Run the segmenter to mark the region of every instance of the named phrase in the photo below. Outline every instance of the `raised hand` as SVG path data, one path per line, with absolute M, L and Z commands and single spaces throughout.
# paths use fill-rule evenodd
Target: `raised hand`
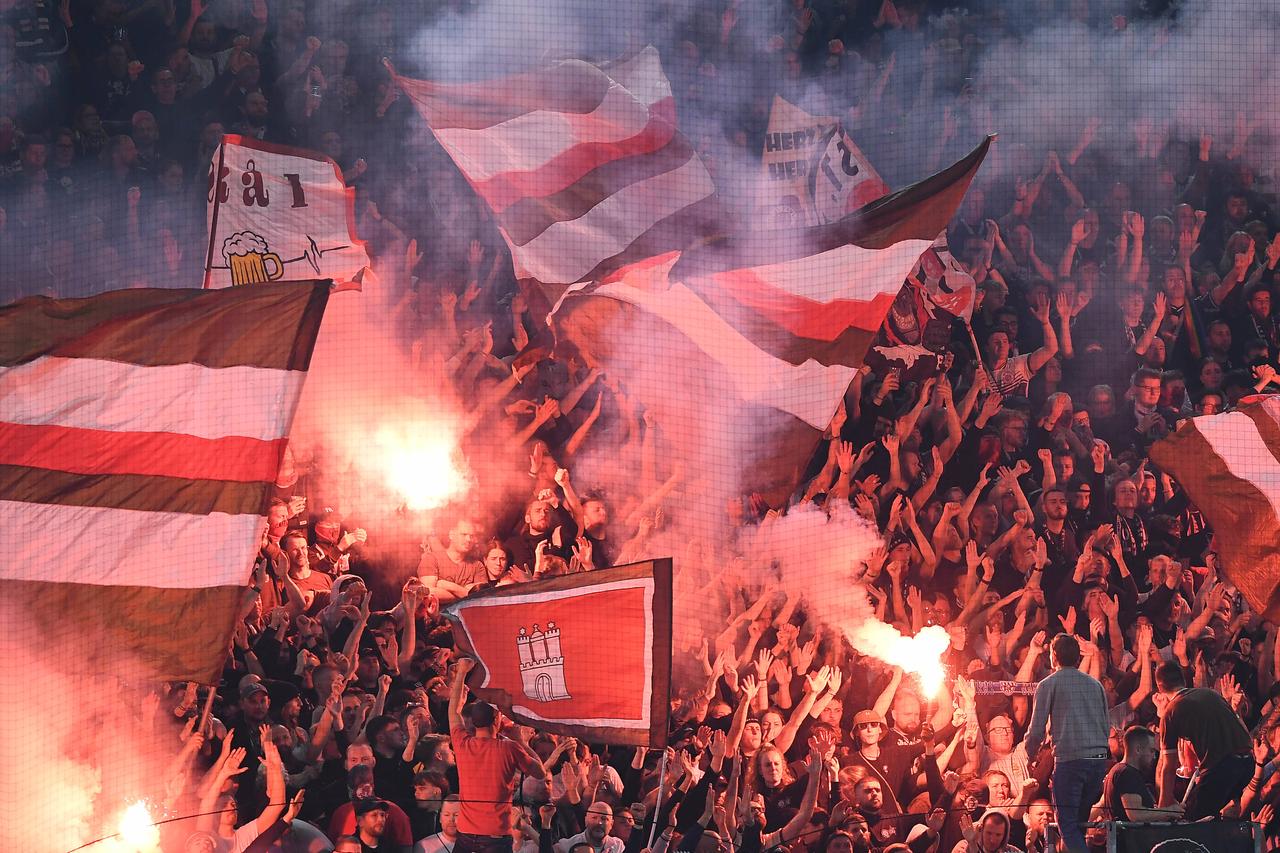
M 1077 621 L 1077 614 L 1075 606 L 1069 606 L 1065 616 L 1058 617 L 1066 633 L 1070 634 L 1074 634 Z
M 838 467 L 842 474 L 847 475 L 853 470 L 854 458 L 852 442 L 839 441 L 835 456 Z
M 805 678 L 807 691 L 814 694 L 821 693 L 827 685 L 830 679 L 830 675 L 831 667 L 823 665 L 818 671 L 806 674 Z
M 755 671 L 758 682 L 766 682 L 774 657 L 771 651 L 767 649 L 761 649 L 758 654 L 755 663 Z
M 818 639 L 814 637 L 804 644 L 793 649 L 790 656 L 792 665 L 797 673 L 806 672 L 809 670 L 817 651 L 819 643 Z
M 723 759 L 727 753 L 728 742 L 726 733 L 717 729 L 712 733 L 709 743 L 711 754 L 714 759 Z
M 234 747 L 227 753 L 218 770 L 218 776 L 221 781 L 220 784 L 245 771 L 244 761 L 247 756 L 247 749 L 239 747 Z M 228 734 L 224 740 L 224 744 L 230 743 L 232 735 Z

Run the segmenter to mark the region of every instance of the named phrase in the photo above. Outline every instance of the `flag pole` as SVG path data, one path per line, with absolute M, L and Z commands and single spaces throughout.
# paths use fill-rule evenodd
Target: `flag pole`
M 660 766 L 660 774 L 658 791 L 654 814 L 654 819 L 651 825 L 649 837 L 646 847 L 652 849 L 657 830 L 657 825 L 663 802 L 667 764 L 668 750 L 663 748 Z
M 202 712 L 199 723 L 196 729 L 197 732 L 204 732 L 206 726 L 209 720 L 213 703 L 217 692 L 217 685 L 211 685 Z
M 987 377 L 989 385 L 989 389 L 996 390 L 995 378 L 985 364 L 978 342 L 970 321 L 964 318 L 963 322 L 972 346 L 974 350 L 978 365 Z
M 209 229 L 209 240 L 205 266 L 204 289 L 209 289 L 211 276 L 211 267 L 217 230 L 218 216 L 220 205 L 220 194 L 219 190 L 225 157 L 225 136 L 218 146 L 218 160 L 212 176 L 211 189 L 213 196 L 213 209 Z

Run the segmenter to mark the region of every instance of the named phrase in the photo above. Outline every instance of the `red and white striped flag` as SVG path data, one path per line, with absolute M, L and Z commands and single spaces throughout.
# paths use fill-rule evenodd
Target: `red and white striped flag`
M 589 280 L 623 264 L 687 245 L 704 216 L 699 204 L 713 197 L 713 181 L 691 144 L 677 131 L 674 100 L 656 50 L 650 46 L 629 60 L 600 66 L 577 60 L 563 61 L 549 68 L 488 82 L 469 84 L 441 84 L 393 75 L 473 188 L 490 207 L 513 256 L 517 277 L 555 286 Z
M 0 566 L 0 596 L 20 602 L 51 645 L 76 638 L 92 638 L 83 647 L 84 665 L 93 666 L 99 655 L 115 669 L 125 657 L 137 666 L 136 677 L 214 683 L 221 668 L 237 611 L 261 541 L 264 517 L 329 292 L 328 284 L 301 282 L 215 290 L 151 289 L 116 291 L 85 299 L 57 300 L 37 296 L 0 309 L 0 529 L 6 530 L 6 558 Z
M 573 343 L 589 362 L 609 370 L 626 338 L 646 340 L 668 375 L 658 396 L 668 400 L 677 389 L 702 386 L 687 374 L 714 375 L 712 397 L 704 396 L 692 406 L 749 407 L 749 423 L 778 422 L 772 431 L 780 438 L 759 449 L 791 464 L 803 465 L 819 433 L 827 427 L 903 281 L 955 211 L 988 150 L 989 139 L 962 160 L 938 174 L 877 201 L 837 223 L 785 233 L 754 234 L 740 240 L 725 240 L 702 249 L 671 253 L 631 265 L 602 280 L 570 287 L 552 314 L 559 340 Z M 771 477 L 777 486 L 793 480 L 792 472 Z M 629 383 L 637 371 L 628 368 Z
M 987 153 L 988 140 L 952 167 L 878 201 L 838 223 L 790 232 L 757 233 L 738 241 L 722 241 L 702 250 L 675 252 L 628 266 L 611 277 L 569 288 L 557 307 L 557 325 L 562 328 L 571 315 L 596 310 L 604 300 L 626 303 L 675 327 L 730 378 L 740 400 L 786 412 L 814 428 L 825 429 L 906 276 L 952 215 Z M 588 352 L 597 350 L 593 341 L 575 341 Z
M 1164 472 L 1175 478 L 1215 531 L 1222 569 L 1256 613 L 1274 619 L 1280 612 L 1280 503 L 1280 396 L 1269 396 L 1233 412 L 1184 420 L 1175 432 L 1151 446 L 1150 457 Z

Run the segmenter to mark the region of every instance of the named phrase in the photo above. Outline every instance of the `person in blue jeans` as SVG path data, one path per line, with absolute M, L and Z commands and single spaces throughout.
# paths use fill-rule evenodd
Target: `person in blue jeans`
M 1082 656 L 1078 640 L 1073 635 L 1062 633 L 1055 636 L 1050 646 L 1053 673 L 1040 682 L 1034 694 L 1032 717 L 1024 741 L 1027 756 L 1036 756 L 1045 738 L 1047 728 L 1052 734 L 1055 762 L 1051 783 L 1055 814 L 1063 842 L 1069 851 L 1087 851 L 1083 828 L 1089 808 L 1101 797 L 1104 779 L 1110 764 L 1108 715 L 1105 692 L 1100 682 L 1078 669 Z

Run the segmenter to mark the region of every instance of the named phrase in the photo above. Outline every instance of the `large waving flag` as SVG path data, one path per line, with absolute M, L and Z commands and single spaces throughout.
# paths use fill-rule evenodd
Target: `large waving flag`
M 1215 531 L 1223 571 L 1245 597 L 1253 611 L 1274 619 L 1280 611 L 1280 396 L 1271 396 L 1242 406 L 1238 411 L 1184 420 L 1175 432 L 1151 446 L 1150 459 L 1178 482 Z
M 472 685 L 474 692 L 520 722 L 545 730 L 574 736 L 588 741 L 660 748 L 667 742 L 671 653 L 671 559 L 661 559 L 597 571 L 568 575 L 469 596 L 446 609 L 460 649 L 479 661 L 479 682 Z
M 655 48 L 649 47 L 628 60 L 599 66 L 577 60 L 562 61 L 549 68 L 483 83 L 444 84 L 393 76 L 477 193 L 490 207 L 513 256 L 517 277 L 555 286 L 589 280 L 623 264 L 684 246 L 701 228 L 714 192 L 713 180 L 690 143 L 677 131 L 674 100 Z
M 138 670 L 121 676 L 214 683 L 221 669 L 237 611 L 261 541 L 265 509 L 281 458 L 329 292 L 327 284 L 309 282 L 211 290 L 157 289 L 116 291 L 85 299 L 30 298 L 0 309 L 0 528 L 6 531 L 7 556 L 0 568 L 0 595 L 20 602 L 51 645 L 75 641 L 87 667 L 101 655 L 116 669 L 125 649 Z
M 552 316 L 559 340 L 574 344 L 590 364 L 626 372 L 630 386 L 649 361 L 660 364 L 664 373 L 656 399 L 666 401 L 688 389 L 691 410 L 738 411 L 738 422 L 749 423 L 772 437 L 752 448 L 759 457 L 746 461 L 771 489 L 792 484 L 822 430 L 827 427 L 903 283 L 955 211 L 990 146 L 989 138 L 963 159 L 942 172 L 868 205 L 856 214 L 829 225 L 725 240 L 682 253 L 674 252 L 631 265 L 602 280 L 569 287 Z

